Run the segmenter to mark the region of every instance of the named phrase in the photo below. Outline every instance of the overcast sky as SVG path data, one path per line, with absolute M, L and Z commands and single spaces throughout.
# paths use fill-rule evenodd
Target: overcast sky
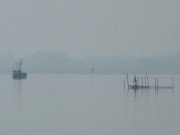
M 180 53 L 180 0 L 0 0 L 0 55 L 6 55 L 11 53 L 19 57 L 39 52 L 64 52 L 73 57 L 100 56 L 120 56 L 124 55 L 139 56 L 150 56 L 162 54 L 169 55 L 169 54 Z

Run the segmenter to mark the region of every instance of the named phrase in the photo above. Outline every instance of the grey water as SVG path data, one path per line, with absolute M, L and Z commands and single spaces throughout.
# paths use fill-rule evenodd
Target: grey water
M 10 75 L 0 75 L 0 134 L 3 135 L 133 135 L 171 135 L 169 134 L 180 135 L 180 75 L 174 75 L 175 85 L 175 89 L 150 89 L 128 90 L 126 86 L 124 86 L 125 75 L 98 75 L 94 74 L 80 75 L 33 75 L 29 74 L 26 80 L 13 80 Z M 171 85 L 171 75 L 149 75 L 150 85 L 154 85 L 154 78 L 158 77 L 160 85 Z

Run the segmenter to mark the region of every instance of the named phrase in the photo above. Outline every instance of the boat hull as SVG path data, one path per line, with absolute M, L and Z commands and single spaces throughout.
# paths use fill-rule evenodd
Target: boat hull
M 26 79 L 27 75 L 27 73 L 20 72 L 22 71 L 20 70 L 13 70 L 13 73 L 12 78 L 15 79 Z

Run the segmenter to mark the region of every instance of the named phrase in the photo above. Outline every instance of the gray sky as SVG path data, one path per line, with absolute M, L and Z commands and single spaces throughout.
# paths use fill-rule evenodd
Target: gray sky
M 64 52 L 73 57 L 100 56 L 111 56 L 115 55 L 120 56 L 124 55 L 139 56 L 149 56 L 167 54 L 180 53 L 180 1 L 178 0 L 1 0 L 0 3 L 0 54 L 5 55 L 12 53 L 16 56 L 24 56 L 28 54 L 32 54 L 38 52 Z

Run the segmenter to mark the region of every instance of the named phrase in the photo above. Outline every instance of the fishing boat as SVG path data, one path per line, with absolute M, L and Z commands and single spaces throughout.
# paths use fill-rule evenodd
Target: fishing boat
M 26 79 L 27 75 L 27 73 L 23 73 L 21 70 L 22 64 L 22 60 L 20 60 L 20 61 L 16 63 L 17 68 L 18 69 L 14 68 L 12 76 L 13 79 Z

